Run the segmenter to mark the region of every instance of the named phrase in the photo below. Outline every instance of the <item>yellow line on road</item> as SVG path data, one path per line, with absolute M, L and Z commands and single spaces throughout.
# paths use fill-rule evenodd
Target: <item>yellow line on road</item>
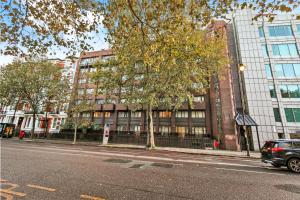
M 51 192 L 57 191 L 56 190 L 56 189 L 45 187 L 37 185 L 28 184 L 27 186 L 33 188 L 44 190 Z
M 87 195 L 80 195 L 80 198 L 84 199 L 97 200 L 106 200 L 100 197 L 91 196 Z
M 21 197 L 23 197 L 27 195 L 24 193 L 11 191 L 11 190 L 4 189 L 0 189 L 0 193 L 2 193 L 2 192 L 7 194 L 14 195 Z

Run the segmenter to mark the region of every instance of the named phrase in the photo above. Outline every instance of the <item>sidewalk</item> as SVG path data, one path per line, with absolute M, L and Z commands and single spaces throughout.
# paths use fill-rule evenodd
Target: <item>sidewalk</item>
M 194 154 L 208 155 L 225 156 L 232 157 L 247 158 L 251 158 L 258 159 L 261 157 L 260 152 L 250 152 L 250 157 L 246 156 L 246 151 L 241 152 L 237 151 L 220 150 L 204 149 L 192 149 L 186 148 L 166 147 L 157 147 L 153 150 L 176 152 Z M 96 141 L 77 141 L 75 145 L 92 146 L 104 147 L 117 148 L 138 149 L 146 149 L 146 147 L 142 145 L 122 144 L 111 144 L 103 145 Z M 20 142 L 25 142 L 46 143 L 57 144 L 74 145 L 71 140 L 48 139 L 33 139 L 33 140 L 25 138 Z M 12 138 L 12 140 L 18 141 L 20 139 L 16 138 Z

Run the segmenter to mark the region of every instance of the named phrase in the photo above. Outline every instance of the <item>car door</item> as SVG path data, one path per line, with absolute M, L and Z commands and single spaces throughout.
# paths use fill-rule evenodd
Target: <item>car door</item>
M 300 158 L 300 141 L 294 141 L 293 144 L 293 150 L 296 155 Z
M 275 145 L 275 142 L 271 141 L 267 141 L 264 145 L 261 152 L 262 156 L 262 159 L 268 160 L 272 158 L 272 149 Z

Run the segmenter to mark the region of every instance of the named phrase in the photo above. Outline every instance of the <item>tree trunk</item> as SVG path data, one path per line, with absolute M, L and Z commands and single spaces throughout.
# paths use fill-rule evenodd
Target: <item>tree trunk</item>
M 154 134 L 153 121 L 152 110 L 152 106 L 150 105 L 148 105 L 147 112 L 147 148 L 151 149 L 155 148 Z
M 34 134 L 35 130 L 36 114 L 36 111 L 33 111 L 33 124 L 30 138 L 33 139 Z
M 74 135 L 73 144 L 76 144 L 77 132 L 77 124 L 75 124 L 74 131 Z
M 18 101 L 17 101 L 14 109 L 14 113 L 12 118 L 11 123 L 14 123 L 16 113 L 19 102 L 19 98 Z M 17 122 L 16 127 L 18 124 Z

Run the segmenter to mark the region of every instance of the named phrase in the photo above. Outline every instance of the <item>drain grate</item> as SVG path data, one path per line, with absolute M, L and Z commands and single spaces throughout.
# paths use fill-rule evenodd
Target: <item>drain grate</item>
M 103 161 L 106 161 L 104 162 L 118 163 L 128 163 L 133 162 L 131 160 L 117 159 L 108 159 Z
M 151 166 L 159 167 L 166 168 L 171 168 L 174 166 L 172 164 L 164 163 L 152 163 Z
M 299 194 L 300 194 L 300 185 L 286 184 L 282 184 L 284 185 L 275 185 L 275 187 L 281 190 L 283 190 L 294 193 Z
M 130 167 L 128 168 L 141 168 L 145 165 L 143 164 L 135 164 Z

